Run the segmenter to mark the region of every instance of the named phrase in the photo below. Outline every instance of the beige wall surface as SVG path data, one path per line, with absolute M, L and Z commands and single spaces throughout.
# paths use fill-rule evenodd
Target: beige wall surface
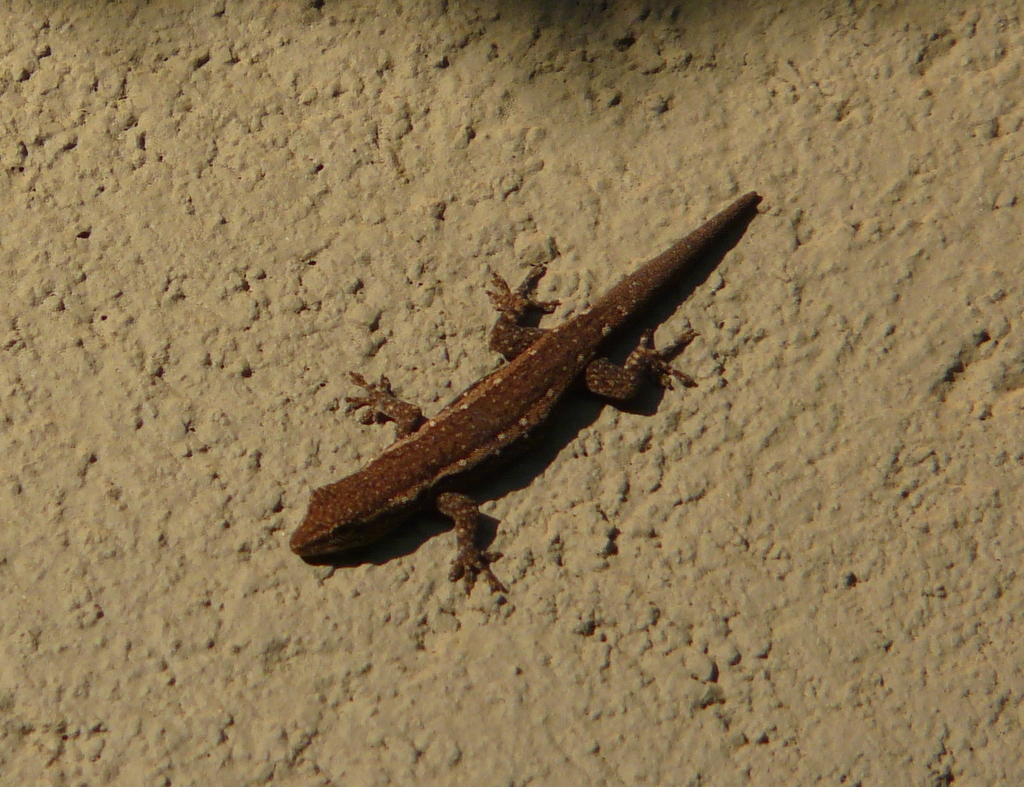
M 214 2 L 2 2 L 0 22 L 0 782 L 15 785 L 921 785 L 1024 783 L 1024 314 L 1024 33 L 1016 2 L 730 1 L 576 2 L 420 1 Z M 691 325 L 701 336 L 674 362 L 699 381 L 624 412 L 573 396 L 532 454 L 469 490 L 490 519 L 507 595 L 447 582 L 453 537 L 436 515 L 421 515 L 354 565 L 309 566 L 287 549 L 313 490 L 357 469 L 394 439 L 394 425 L 368 427 L 344 413 L 353 370 L 391 383 L 430 416 L 500 362 L 488 348 L 490 274 L 518 281 L 533 261 L 549 261 L 540 296 L 562 301 L 548 326 L 590 305 L 612 283 L 748 189 L 765 199 L 739 241 L 684 293 L 669 293 L 650 318 L 662 346 Z

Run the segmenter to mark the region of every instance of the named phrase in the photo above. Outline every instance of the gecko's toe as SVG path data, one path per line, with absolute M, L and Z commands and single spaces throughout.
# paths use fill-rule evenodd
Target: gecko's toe
M 502 553 L 496 552 L 481 552 L 474 547 L 469 549 L 462 550 L 453 561 L 449 576 L 450 581 L 456 582 L 464 578 L 467 594 L 471 592 L 478 578 L 482 577 L 487 583 L 491 593 L 508 593 L 507 589 L 493 573 L 489 565 L 502 557 Z

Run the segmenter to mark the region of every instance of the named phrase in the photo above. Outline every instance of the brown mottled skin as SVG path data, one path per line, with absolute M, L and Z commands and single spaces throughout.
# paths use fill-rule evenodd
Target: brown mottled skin
M 393 398 L 387 378 L 374 386 L 355 373 L 352 378 L 369 392 L 367 397 L 348 399 L 353 410 L 365 407 L 364 422 L 392 420 L 398 424 L 398 440 L 358 472 L 313 492 L 308 512 L 290 540 L 291 550 L 306 558 L 338 553 L 377 541 L 420 510 L 433 508 L 455 520 L 458 552 L 449 577 L 454 581 L 465 576 L 469 585 L 481 574 L 494 592 L 505 590 L 488 565 L 500 555 L 479 551 L 475 545 L 478 514 L 475 503 L 460 491 L 476 476 L 504 458 L 544 422 L 575 381 L 582 376 L 588 389 L 608 398 L 622 401 L 633 397 L 648 370 L 670 388 L 672 377 L 692 386 L 692 380 L 668 366 L 662 354 L 653 350 L 649 331 L 621 368 L 595 356 L 605 340 L 644 306 L 760 203 L 760 197 L 751 191 L 676 244 L 621 281 L 587 311 L 548 331 L 518 325 L 523 314 L 530 306 L 549 313 L 554 304 L 534 302 L 529 293 L 544 269 L 538 266 L 516 292 L 495 276 L 496 292 L 488 293 L 501 313 L 491 337 L 491 346 L 511 361 L 471 386 L 433 418 L 425 421 L 418 408 Z M 693 338 L 692 332 L 675 343 L 673 351 Z

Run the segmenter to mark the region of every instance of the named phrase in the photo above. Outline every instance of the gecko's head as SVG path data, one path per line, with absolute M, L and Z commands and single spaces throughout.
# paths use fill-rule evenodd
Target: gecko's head
M 306 516 L 301 524 L 293 533 L 290 539 L 290 548 L 296 554 L 304 558 L 314 558 L 342 553 L 350 549 L 363 545 L 355 536 L 361 529 L 345 521 L 327 520 L 314 516 L 312 509 Z
M 408 516 L 408 508 L 389 485 L 369 483 L 361 472 L 328 486 L 317 489 L 312 493 L 309 508 L 301 524 L 290 537 L 290 549 L 302 558 L 315 558 L 343 553 L 375 542 Z
M 332 487 L 324 487 L 313 492 L 309 508 L 301 524 L 290 537 L 290 549 L 303 558 L 312 558 L 341 553 L 369 543 L 367 522 L 356 512 L 345 498 L 332 492 Z

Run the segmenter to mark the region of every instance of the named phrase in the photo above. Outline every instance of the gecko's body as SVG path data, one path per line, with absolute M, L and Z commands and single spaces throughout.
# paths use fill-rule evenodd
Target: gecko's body
M 493 590 L 503 589 L 488 567 L 496 555 L 479 552 L 475 545 L 476 505 L 461 492 L 469 480 L 498 462 L 542 425 L 576 380 L 583 377 L 588 388 L 613 399 L 625 400 L 635 393 L 643 373 L 652 368 L 668 383 L 668 377 L 686 378 L 668 367 L 650 346 L 649 333 L 622 368 L 595 357 L 604 341 L 628 320 L 759 203 L 760 197 L 752 192 L 742 197 L 685 238 L 625 278 L 587 310 L 553 329 L 542 331 L 516 324 L 528 305 L 549 309 L 525 297 L 540 273 L 536 271 L 515 294 L 496 278 L 499 292 L 491 297 L 503 312 L 492 336 L 492 345 L 512 360 L 470 387 L 433 418 L 424 421 L 417 408 L 393 399 L 386 378 L 376 387 L 353 375 L 357 382 L 370 390 L 370 397 L 350 400 L 356 407 L 369 406 L 377 418 L 398 422 L 399 439 L 357 473 L 314 491 L 307 514 L 291 539 L 291 550 L 306 558 L 338 553 L 376 541 L 421 510 L 434 508 L 455 519 L 458 551 L 451 578 L 485 576 Z

